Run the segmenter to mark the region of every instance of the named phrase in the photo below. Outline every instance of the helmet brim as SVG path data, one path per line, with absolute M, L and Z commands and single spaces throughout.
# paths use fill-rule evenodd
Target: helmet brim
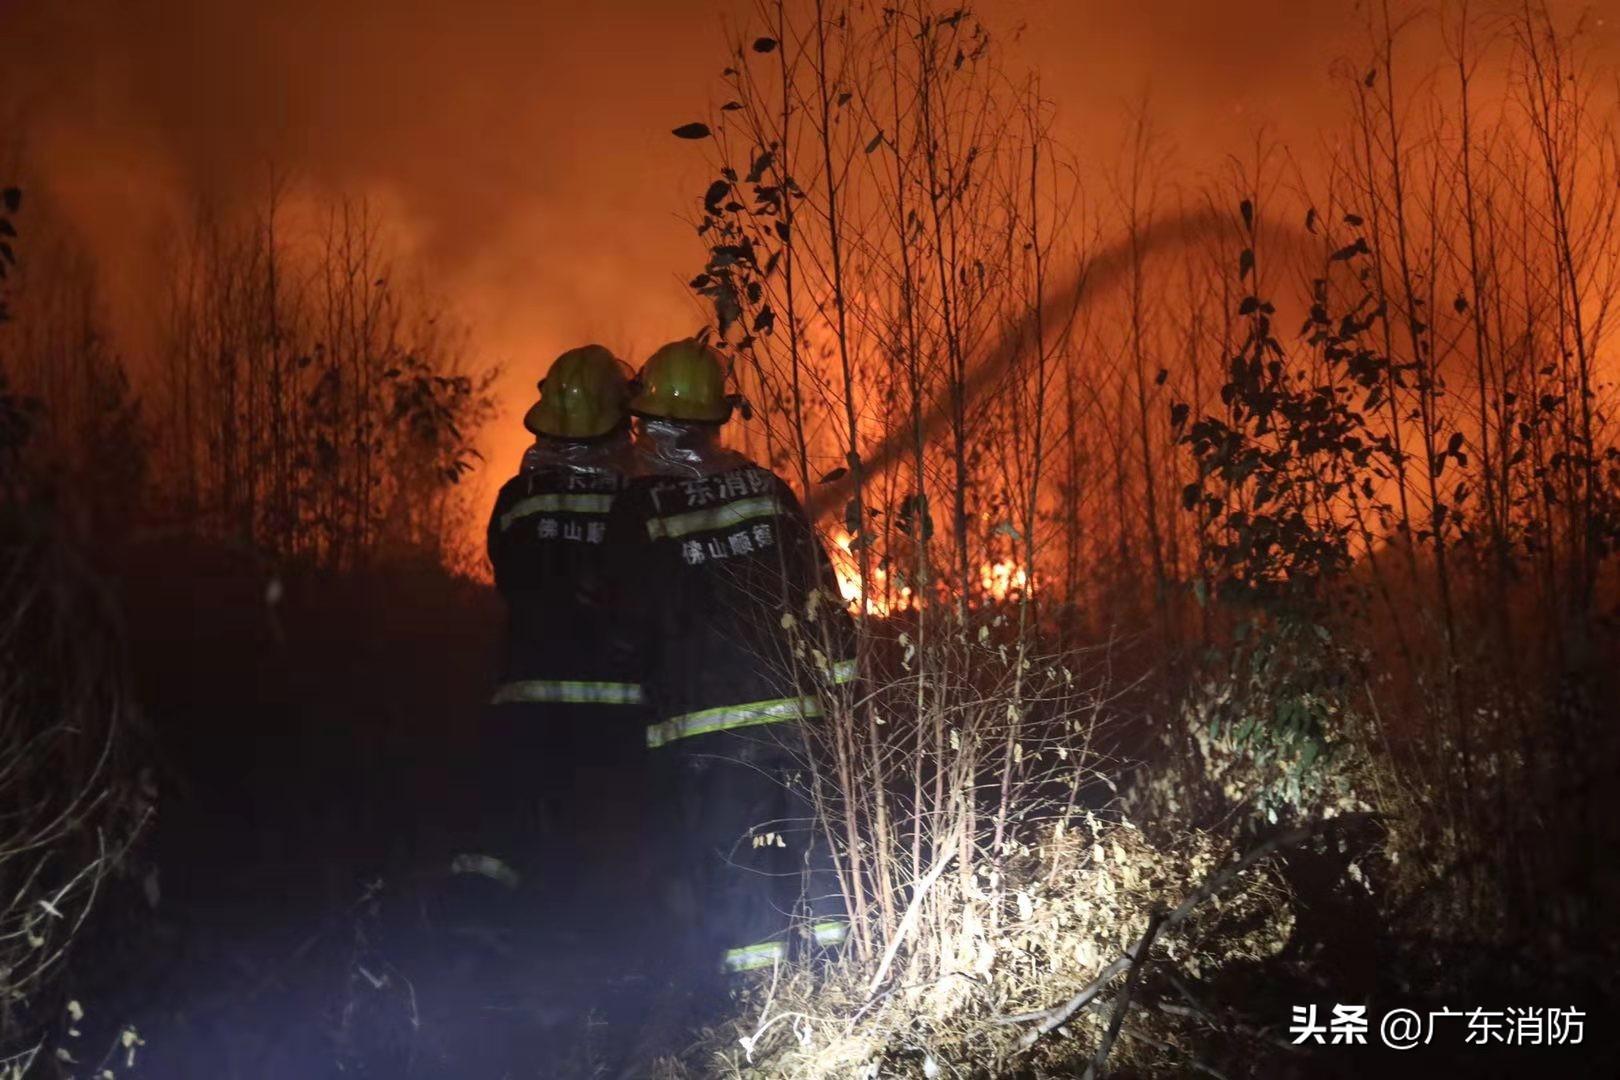
M 679 400 L 635 398 L 629 404 L 629 412 L 638 418 L 670 420 L 679 422 L 722 425 L 730 419 L 733 411 L 732 407 L 728 404 L 718 411 L 690 405 Z

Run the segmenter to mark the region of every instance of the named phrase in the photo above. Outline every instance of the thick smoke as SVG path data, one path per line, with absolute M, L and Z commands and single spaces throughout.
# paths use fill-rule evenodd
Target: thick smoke
M 471 332 L 479 356 L 507 362 L 502 419 L 488 449 L 502 471 L 525 438 L 515 422 L 545 361 L 564 347 L 596 339 L 638 356 L 703 320 L 681 285 L 702 259 L 683 217 L 707 178 L 701 151 L 668 135 L 670 127 L 704 115 L 723 63 L 723 27 L 747 25 L 751 0 L 594 0 L 589 4 L 503 0 L 25 0 L 0 8 L 0 97 L 36 198 L 92 251 L 113 323 L 130 352 L 139 354 L 161 240 L 200 192 L 227 203 L 261 194 L 272 166 L 313 192 L 364 195 L 386 208 L 402 243 Z M 1042 90 L 1059 108 L 1061 134 L 1100 177 L 1119 153 L 1131 111 L 1145 101 L 1167 145 L 1178 148 L 1175 182 L 1219 171 L 1226 153 L 1245 153 L 1259 131 L 1304 154 L 1339 110 L 1333 67 L 1360 52 L 1361 5 L 1342 0 L 1135 0 L 991 0 L 985 17 L 1042 76 Z M 1617 30 L 1593 13 L 1598 46 L 1618 55 Z M 1440 48 L 1434 27 L 1416 27 L 1417 48 Z
M 680 284 L 697 248 L 679 214 L 683 194 L 701 185 L 703 161 L 668 129 L 704 110 L 720 54 L 715 5 L 609 0 L 587 6 L 486 0 L 465 3 L 293 0 L 222 4 L 201 0 L 41 0 L 0 14 L 5 55 L 0 85 L 30 183 L 29 202 L 75 233 L 97 260 L 103 295 L 122 340 L 138 354 L 154 298 L 146 293 L 162 238 L 199 194 L 227 203 L 261 196 L 273 166 L 308 192 L 365 195 L 384 208 L 400 243 L 472 333 L 479 354 L 507 362 L 506 405 L 515 416 L 546 358 L 585 338 L 643 351 L 701 321 Z M 509 415 L 491 450 L 503 461 L 525 437 Z

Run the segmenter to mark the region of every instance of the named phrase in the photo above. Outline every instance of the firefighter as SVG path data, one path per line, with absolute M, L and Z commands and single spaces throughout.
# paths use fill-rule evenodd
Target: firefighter
M 615 804 L 597 794 L 610 787 L 621 788 L 643 754 L 640 672 L 630 637 L 620 631 L 608 574 L 608 516 L 627 485 L 630 442 L 627 408 L 629 369 L 602 345 L 589 345 L 559 355 L 539 385 L 539 398 L 523 419 L 535 439 L 516 474 L 499 492 L 488 527 L 488 552 L 508 614 L 504 669 L 479 739 L 478 798 L 482 811 L 469 848 L 454 858 L 452 869 L 494 897 L 496 934 L 512 935 L 558 927 L 591 930 L 590 912 L 580 906 L 585 863 L 582 848 Z
M 720 430 L 732 412 L 720 355 L 690 338 L 663 346 L 646 361 L 629 408 L 635 418 L 635 476 L 615 518 L 616 545 L 635 561 L 636 594 L 646 615 L 644 644 L 652 721 L 645 734 L 673 839 L 665 845 L 669 927 L 689 961 L 713 971 L 736 973 L 768 967 L 786 955 L 792 942 L 832 947 L 848 929 L 809 797 L 803 724 L 822 715 L 829 694 L 854 676 L 852 625 L 840 602 L 830 562 L 791 489 L 773 473 L 720 444 Z

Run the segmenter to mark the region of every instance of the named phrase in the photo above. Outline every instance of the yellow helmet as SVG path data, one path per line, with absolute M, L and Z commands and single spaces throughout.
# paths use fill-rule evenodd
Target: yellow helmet
M 605 347 L 593 344 L 569 350 L 558 356 L 538 386 L 541 397 L 524 416 L 524 426 L 534 434 L 567 438 L 590 438 L 608 433 L 624 420 L 628 396 L 628 368 Z
M 694 339 L 684 339 L 663 345 L 649 357 L 641 370 L 635 395 L 630 402 L 631 411 L 641 415 L 678 420 L 719 423 L 729 419 L 732 405 L 725 391 L 724 359 L 714 349 Z

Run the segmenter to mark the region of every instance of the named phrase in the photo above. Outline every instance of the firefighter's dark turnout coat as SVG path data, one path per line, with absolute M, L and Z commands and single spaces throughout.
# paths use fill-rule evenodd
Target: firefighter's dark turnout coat
M 584 903 L 579 891 L 593 872 L 589 831 L 607 828 L 602 790 L 631 780 L 642 756 L 645 725 L 639 654 L 615 605 L 607 522 L 626 488 L 627 438 L 623 431 L 593 441 L 541 438 L 525 457 L 522 470 L 501 489 L 488 525 L 488 549 L 498 589 L 506 602 L 508 622 L 503 670 L 480 729 L 472 797 L 479 820 L 467 824 L 466 849 L 454 869 L 504 881 L 515 904 L 513 919 L 534 921 L 539 906 Z
M 851 619 L 843 608 L 832 567 L 792 490 L 770 471 L 744 461 L 726 470 L 703 476 L 660 475 L 636 478 L 624 494 L 614 522 L 616 546 L 638 564 L 630 574 L 641 609 L 649 689 L 660 721 L 649 730 L 648 743 L 655 748 L 694 736 L 821 715 L 818 689 L 847 681 L 854 674 Z
M 526 469 L 500 489 L 488 529 L 488 548 L 497 587 L 508 604 L 508 632 L 503 677 L 494 697 L 495 703 L 635 704 L 641 701 L 639 659 L 611 600 L 615 594 L 607 540 L 609 516 L 629 483 L 621 470 L 609 469 L 583 470 L 541 460 L 536 468 Z
M 773 473 L 729 452 L 714 450 L 693 469 L 635 478 L 620 499 L 612 527 L 615 552 L 634 563 L 623 574 L 639 614 L 652 722 L 646 732 L 676 836 L 668 851 L 678 892 L 684 888 L 688 911 L 674 911 L 687 944 L 731 973 L 768 966 L 786 953 L 790 912 L 807 915 L 809 936 L 820 945 L 837 944 L 847 930 L 808 797 L 802 724 L 822 716 L 825 697 L 854 676 L 853 625 L 839 597 L 834 570 L 791 489 Z

